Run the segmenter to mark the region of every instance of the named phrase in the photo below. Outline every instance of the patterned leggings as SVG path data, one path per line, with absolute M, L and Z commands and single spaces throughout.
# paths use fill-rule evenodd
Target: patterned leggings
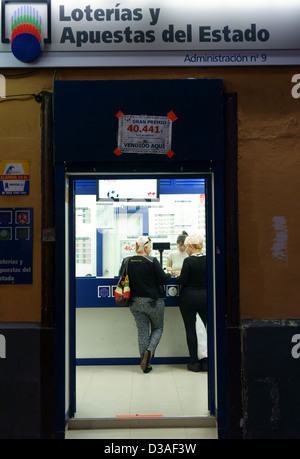
M 138 345 L 141 358 L 142 358 L 146 350 L 150 350 L 154 353 L 163 333 L 164 319 L 164 299 L 158 299 L 155 306 L 151 306 L 150 304 L 154 299 L 141 297 L 133 297 L 130 306 L 130 310 L 133 315 L 136 322 L 138 333 Z

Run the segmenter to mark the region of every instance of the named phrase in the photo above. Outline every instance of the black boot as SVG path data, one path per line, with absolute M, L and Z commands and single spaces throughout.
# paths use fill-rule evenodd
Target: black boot
M 208 369 L 207 358 L 204 358 L 200 360 L 201 371 L 206 372 L 207 372 Z
M 187 366 L 188 370 L 191 371 L 195 372 L 199 372 L 201 371 L 201 367 L 199 363 L 197 362 L 189 362 Z

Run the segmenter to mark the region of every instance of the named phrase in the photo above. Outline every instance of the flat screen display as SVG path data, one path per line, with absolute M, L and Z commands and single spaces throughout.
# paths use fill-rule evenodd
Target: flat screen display
M 159 179 L 109 179 L 107 180 L 98 180 L 97 185 L 97 201 L 159 201 Z

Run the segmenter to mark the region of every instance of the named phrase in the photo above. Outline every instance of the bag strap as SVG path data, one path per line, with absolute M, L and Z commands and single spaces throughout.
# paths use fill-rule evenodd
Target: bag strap
M 150 262 L 153 263 L 153 259 L 151 259 L 145 255 L 139 255 L 145 258 Z
M 131 258 L 132 257 L 128 257 L 124 262 L 123 268 L 122 270 L 121 277 L 127 274 L 128 272 L 128 265 Z

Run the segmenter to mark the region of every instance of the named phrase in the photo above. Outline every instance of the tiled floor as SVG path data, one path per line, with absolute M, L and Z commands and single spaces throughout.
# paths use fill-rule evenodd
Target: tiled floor
M 157 420 L 157 425 L 146 428 L 132 428 L 132 424 L 121 429 L 115 428 L 72 430 L 66 432 L 66 439 L 85 438 L 122 438 L 126 439 L 139 438 L 217 438 L 217 431 L 211 424 L 207 427 L 191 426 L 187 424 L 183 427 L 168 427 L 167 423 L 159 424 L 160 420 L 184 418 L 204 417 L 204 422 L 209 413 L 207 407 L 207 373 L 194 373 L 186 370 L 186 365 L 153 365 L 153 371 L 145 375 L 137 365 L 114 365 L 110 366 L 77 366 L 77 410 L 75 419 L 104 419 L 128 421 L 134 419 L 146 419 Z M 165 425 L 161 429 L 158 425 Z

